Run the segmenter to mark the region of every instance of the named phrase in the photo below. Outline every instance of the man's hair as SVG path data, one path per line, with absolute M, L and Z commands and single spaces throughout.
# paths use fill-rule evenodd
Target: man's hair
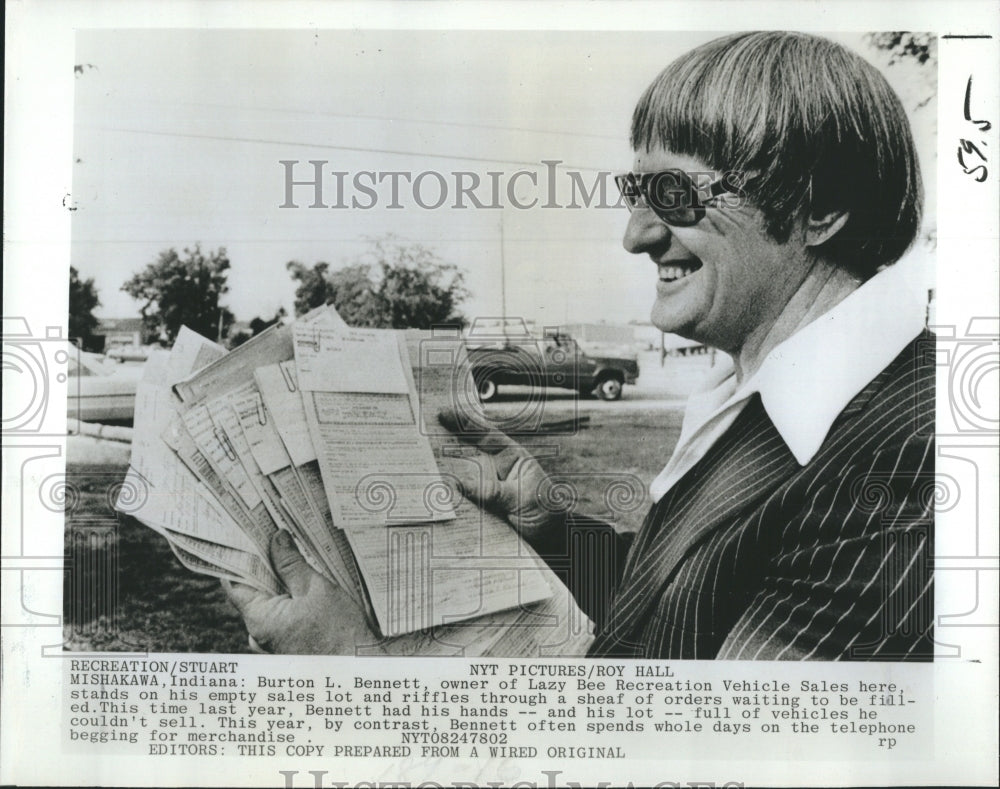
M 632 117 L 631 144 L 636 151 L 661 145 L 675 153 L 697 157 L 716 171 L 735 172 L 745 177 L 744 195 L 763 212 L 768 233 L 780 243 L 788 240 L 793 224 L 805 211 L 817 218 L 837 209 L 850 212 L 844 228 L 814 251 L 819 255 L 867 280 L 879 267 L 897 261 L 911 244 L 919 228 L 922 194 L 919 166 L 909 124 L 900 100 L 879 71 L 861 57 L 828 40 L 804 34 L 784 32 L 750 32 L 716 39 L 691 51 L 671 63 L 644 92 Z

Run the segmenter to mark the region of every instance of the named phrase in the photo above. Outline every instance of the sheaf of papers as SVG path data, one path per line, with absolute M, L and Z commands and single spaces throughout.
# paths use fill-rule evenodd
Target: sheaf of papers
M 116 503 L 117 510 L 134 517 L 165 536 L 182 562 L 193 569 L 222 578 L 235 578 L 265 591 L 278 592 L 281 587 L 271 568 L 267 554 L 261 552 L 232 516 L 162 439 L 161 435 L 178 415 L 179 402 L 171 395 L 170 384 L 189 374 L 199 365 L 203 367 L 223 355 L 225 350 L 183 327 L 170 353 L 156 354 L 151 358 L 137 387 L 133 440 L 130 467 Z
M 273 327 L 230 352 L 184 328 L 171 351 L 153 354 L 138 389 L 131 465 L 117 507 L 167 538 L 178 561 L 188 569 L 256 587 L 273 595 L 283 591 L 269 560 L 269 543 L 277 529 L 290 532 L 309 566 L 339 586 L 367 613 L 375 634 L 371 644 L 357 644 L 357 653 L 449 655 L 552 655 L 586 648 L 590 625 L 556 577 L 507 524 L 460 497 L 436 461 L 449 441 L 427 419 L 446 404 L 453 384 L 437 371 L 421 369 L 420 344 L 427 335 L 347 327 L 332 308 L 319 308 L 290 325 Z M 461 357 L 461 339 L 453 338 L 453 358 Z
M 455 514 L 447 500 L 432 494 L 444 486 L 428 440 L 417 421 L 416 393 L 399 333 L 361 329 L 325 329 L 314 325 L 294 326 L 293 339 L 299 387 L 309 433 L 313 442 L 335 523 L 346 529 L 453 519 Z

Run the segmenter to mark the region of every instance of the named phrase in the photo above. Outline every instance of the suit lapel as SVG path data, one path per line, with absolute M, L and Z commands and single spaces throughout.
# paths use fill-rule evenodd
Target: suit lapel
M 831 428 L 829 435 L 833 435 L 848 420 L 864 411 L 873 397 L 889 383 L 899 376 L 901 369 L 910 368 L 914 386 L 919 386 L 919 369 L 934 365 L 936 336 L 926 329 L 898 354 L 896 359 L 867 384 L 848 404 L 841 412 Z
M 659 597 L 659 591 L 670 579 L 691 549 L 721 524 L 752 505 L 800 468 L 765 411 L 758 396 L 754 396 L 728 431 L 652 510 L 629 558 L 619 595 L 614 606 L 614 617 L 611 627 L 619 638 L 631 632 Z
M 754 396 L 726 434 L 706 454 L 650 511 L 630 553 L 608 625 L 592 646 L 592 654 L 616 653 L 624 645 L 639 643 L 638 629 L 648 618 L 648 611 L 659 602 L 663 589 L 695 546 L 727 520 L 747 510 L 798 471 L 800 467 L 766 413 L 758 395 Z M 864 412 L 873 398 L 890 380 L 900 375 L 899 366 L 919 367 L 933 351 L 935 336 L 925 330 L 897 359 L 863 388 L 842 411 L 832 425 L 824 443 L 829 442 Z

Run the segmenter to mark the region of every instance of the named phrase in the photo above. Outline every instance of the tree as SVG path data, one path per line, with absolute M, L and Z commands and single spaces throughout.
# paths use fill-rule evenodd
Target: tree
M 184 248 L 183 257 L 173 248 L 161 252 L 156 260 L 123 284 L 121 289 L 137 300 L 145 302 L 140 310 L 148 338 L 164 338 L 172 343 L 182 324 L 207 337 L 222 339 L 235 318 L 227 308 L 219 304 L 220 297 L 229 291 L 226 282 L 230 263 L 224 247 L 205 255 L 197 244 L 193 249 Z
M 295 307 L 297 315 L 323 304 L 333 304 L 348 325 L 383 328 L 430 328 L 437 325 L 465 325 L 467 321 L 457 309 L 468 295 L 463 274 L 455 265 L 443 262 L 434 251 L 420 244 L 403 242 L 391 235 L 371 240 L 371 248 L 352 264 L 331 272 L 328 263 L 320 261 L 310 268 L 297 261 L 290 261 L 286 267 L 297 284 Z
M 229 350 L 235 349 L 249 340 L 252 336 L 249 332 L 242 330 L 232 332 L 228 338 L 227 346 Z
M 889 55 L 889 65 L 893 65 L 905 58 L 912 58 L 922 65 L 932 60 L 931 66 L 936 64 L 935 35 L 931 33 L 917 33 L 902 31 L 870 33 L 865 36 L 874 47 L 886 51 Z
M 267 329 L 283 320 L 288 315 L 284 307 L 279 307 L 272 318 L 268 319 L 258 316 L 252 319 L 248 325 L 249 331 L 243 329 L 230 333 L 228 339 L 227 346 L 230 350 L 240 346 L 247 341 L 263 332 Z
M 271 326 L 276 324 L 287 316 L 287 312 L 283 307 L 279 307 L 274 316 L 270 319 L 265 319 L 259 316 L 252 319 L 249 324 L 251 332 L 251 337 L 256 336 L 264 331 Z
M 380 302 L 376 289 L 377 285 L 373 277 L 372 265 L 363 263 L 356 263 L 337 270 L 327 277 L 328 302 L 334 305 L 341 317 L 351 326 L 383 327 L 391 327 L 392 323 L 387 317 L 387 311 Z
M 876 60 L 886 69 L 890 68 L 895 72 L 902 72 L 894 81 L 894 85 L 904 106 L 915 123 L 924 122 L 924 133 L 927 137 L 926 152 L 933 156 L 937 146 L 936 106 L 938 63 L 936 34 L 901 31 L 866 33 L 865 38 Z M 936 228 L 925 214 L 920 240 L 929 249 L 936 248 Z M 928 169 L 924 169 L 924 178 L 928 177 Z
M 909 112 L 914 113 L 926 107 L 937 94 L 937 39 L 933 33 L 918 33 L 902 31 L 891 31 L 865 34 L 866 41 L 887 67 L 895 67 L 907 72 L 906 79 L 898 81 L 897 88 L 904 87 L 899 96 Z
M 84 280 L 80 279 L 77 270 L 71 266 L 70 271 L 69 294 L 69 319 L 68 323 L 69 337 L 73 339 L 79 339 L 81 347 L 86 350 L 91 350 L 93 346 L 93 334 L 98 325 L 99 321 L 93 314 L 93 310 L 101 304 L 92 278 Z
M 318 262 L 311 268 L 307 268 L 304 264 L 293 260 L 286 263 L 286 268 L 289 272 L 292 279 L 298 283 L 295 293 L 295 300 L 294 307 L 296 315 L 301 315 L 316 307 L 328 303 L 329 294 L 326 280 L 329 264 L 325 262 Z

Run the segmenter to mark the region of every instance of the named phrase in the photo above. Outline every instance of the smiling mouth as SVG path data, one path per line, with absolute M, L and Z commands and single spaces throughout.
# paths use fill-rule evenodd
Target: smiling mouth
M 690 260 L 688 261 L 672 261 L 668 263 L 662 263 L 658 264 L 658 277 L 661 282 L 674 282 L 682 279 L 697 271 L 702 267 L 702 263 L 697 260 Z

